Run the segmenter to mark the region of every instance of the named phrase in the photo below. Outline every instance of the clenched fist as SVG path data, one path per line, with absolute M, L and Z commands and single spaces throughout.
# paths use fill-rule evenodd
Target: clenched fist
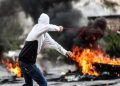
M 66 57 L 72 57 L 72 52 L 71 51 L 67 51 L 66 53 Z
M 58 26 L 60 27 L 60 31 L 58 32 L 62 32 L 64 30 L 63 26 Z

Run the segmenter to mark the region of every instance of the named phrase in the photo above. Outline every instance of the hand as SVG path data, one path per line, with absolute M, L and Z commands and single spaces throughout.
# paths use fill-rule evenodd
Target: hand
M 66 57 L 72 57 L 72 52 L 71 51 L 67 51 L 66 53 Z
M 63 26 L 58 26 L 60 27 L 60 31 L 58 32 L 62 32 L 64 30 Z

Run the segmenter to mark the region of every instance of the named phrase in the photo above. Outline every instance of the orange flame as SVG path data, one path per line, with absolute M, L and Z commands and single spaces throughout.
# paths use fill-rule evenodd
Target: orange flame
M 106 53 L 99 49 L 93 50 L 95 49 L 92 49 L 86 48 L 81 51 L 79 47 L 73 47 L 73 52 L 72 59 L 78 63 L 79 67 L 81 67 L 82 71 L 83 74 L 86 75 L 84 74 L 99 76 L 100 75 L 96 70 L 95 66 L 93 66 L 94 63 L 98 63 L 109 64 L 114 66 L 115 65 L 120 65 L 120 59 L 111 59 Z
M 9 72 L 14 73 L 17 77 L 21 77 L 22 73 L 21 74 L 21 70 L 19 66 L 18 59 L 14 59 L 16 60 L 11 62 L 9 59 L 5 58 L 7 59 L 3 59 L 2 62 L 6 67 Z

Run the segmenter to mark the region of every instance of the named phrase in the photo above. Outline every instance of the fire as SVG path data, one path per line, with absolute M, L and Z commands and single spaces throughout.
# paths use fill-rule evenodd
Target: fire
M 21 70 L 19 66 L 18 59 L 15 59 L 15 61 L 11 61 L 10 59 L 6 58 L 2 60 L 2 62 L 5 66 L 9 72 L 14 73 L 17 77 L 21 77 L 22 73 L 21 74 Z
M 72 52 L 73 51 L 72 59 L 78 63 L 79 67 L 81 67 L 82 71 L 83 74 L 86 75 L 84 74 L 99 76 L 100 75 L 96 70 L 95 66 L 93 66 L 94 63 L 98 63 L 109 64 L 114 66 L 115 65 L 120 65 L 120 59 L 111 59 L 106 53 L 99 49 L 93 50 L 95 49 L 92 49 L 86 48 L 82 50 L 81 51 L 79 47 L 73 47 L 73 48 Z

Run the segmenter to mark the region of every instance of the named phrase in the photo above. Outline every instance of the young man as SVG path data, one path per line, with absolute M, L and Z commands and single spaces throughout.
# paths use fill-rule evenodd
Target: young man
M 41 48 L 52 48 L 56 50 L 62 54 L 68 57 L 71 57 L 72 56 L 72 52 L 65 50 L 64 48 L 51 38 L 51 36 L 46 32 L 52 31 L 56 31 L 61 32 L 63 31 L 63 27 L 62 26 L 58 26 L 50 24 L 49 23 L 49 16 L 47 14 L 43 13 L 40 16 L 39 20 L 38 18 L 38 24 L 35 25 L 29 34 L 26 39 L 25 44 L 19 55 L 19 61 L 20 65 L 23 75 L 23 76 L 25 80 L 25 84 L 22 86 L 33 86 L 33 82 L 32 79 L 38 83 L 39 85 L 40 86 L 47 86 L 47 82 L 43 75 L 40 71 L 36 66 L 35 64 L 37 55 L 41 50 Z

